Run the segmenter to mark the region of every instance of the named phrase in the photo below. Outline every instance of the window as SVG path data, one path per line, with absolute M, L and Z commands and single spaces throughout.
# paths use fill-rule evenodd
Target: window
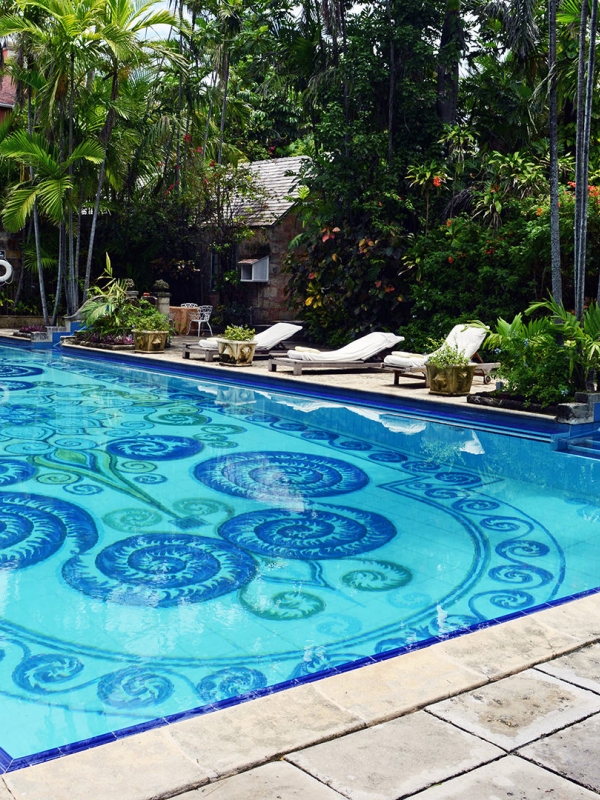
M 251 258 L 242 260 L 238 262 L 240 269 L 240 274 L 241 282 L 268 282 L 269 278 L 269 256 L 265 256 L 260 258 Z

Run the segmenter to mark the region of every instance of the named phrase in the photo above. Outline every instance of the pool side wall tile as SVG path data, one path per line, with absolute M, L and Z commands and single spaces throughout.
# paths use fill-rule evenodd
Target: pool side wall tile
M 178 723 L 168 728 L 171 737 L 185 754 L 199 764 L 212 778 L 223 777 L 260 764 L 288 752 L 349 733 L 364 727 L 364 722 L 356 715 L 351 714 L 322 696 L 312 684 L 300 686 L 228 709 Z
M 68 756 L 6 774 L 4 780 L 14 800 L 123 800 L 142 800 L 179 794 L 208 782 L 209 776 L 200 766 L 189 759 L 166 733 L 167 728 L 160 728 Z

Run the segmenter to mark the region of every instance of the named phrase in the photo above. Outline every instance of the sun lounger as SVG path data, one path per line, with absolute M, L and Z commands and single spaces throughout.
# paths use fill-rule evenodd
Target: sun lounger
M 445 340 L 444 345 L 457 348 L 469 358 L 471 364 L 476 366 L 475 374 L 483 376 L 484 383 L 488 383 L 492 380 L 490 373 L 494 370 L 499 368 L 500 363 L 496 362 L 484 363 L 472 360 L 487 335 L 487 329 L 477 326 L 461 324 L 455 326 Z M 422 354 L 399 351 L 394 351 L 384 359 L 384 368 L 394 371 L 394 385 L 398 385 L 400 376 L 424 376 L 428 386 L 426 364 L 430 354 Z
M 269 362 L 268 368 L 270 372 L 275 372 L 278 366 L 285 366 L 293 368 L 293 375 L 301 375 L 303 370 L 310 368 L 345 369 L 368 368 L 383 368 L 383 361 L 368 361 L 383 351 L 392 347 L 404 338 L 391 333 L 381 332 L 373 332 L 339 349 L 326 352 L 306 349 L 300 350 L 289 350 L 285 357 L 272 358 Z
M 273 325 L 255 335 L 254 339 L 256 343 L 255 355 L 268 354 L 285 340 L 290 338 L 302 329 L 302 326 L 290 323 L 280 322 Z M 183 352 L 183 357 L 187 359 L 194 353 L 203 353 L 206 361 L 211 362 L 218 353 L 218 341 L 214 338 L 201 339 L 197 344 L 187 344 Z

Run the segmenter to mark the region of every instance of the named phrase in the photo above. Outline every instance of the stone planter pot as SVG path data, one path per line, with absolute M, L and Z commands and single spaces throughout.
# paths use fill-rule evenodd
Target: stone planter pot
M 256 346 L 256 341 L 237 341 L 220 338 L 216 339 L 219 350 L 219 363 L 231 366 L 250 366 L 252 362 Z
M 136 352 L 160 352 L 164 351 L 166 344 L 168 335 L 168 331 L 137 331 L 133 330 L 134 342 L 134 347 Z
M 470 393 L 474 373 L 477 367 L 476 365 L 459 366 L 439 367 L 434 365 L 426 364 L 429 385 L 431 394 L 438 395 L 455 396 L 466 395 Z

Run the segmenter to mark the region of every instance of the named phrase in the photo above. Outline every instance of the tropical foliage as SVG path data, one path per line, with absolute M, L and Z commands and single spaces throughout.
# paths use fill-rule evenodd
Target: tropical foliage
M 1 0 L 0 37 L 11 36 L 16 54 L 3 68 L 18 85 L 18 104 L 10 122 L 0 126 L 0 199 L 3 227 L 22 236 L 25 265 L 37 281 L 21 279 L 14 299 L 37 300 L 46 319 L 78 308 L 102 269 L 105 250 L 118 256 L 119 278 L 131 277 L 143 291 L 158 277 L 189 289 L 210 275 L 224 305 L 239 312 L 235 321 L 244 321 L 245 296 L 235 269 L 235 245 L 248 235 L 248 220 L 235 204 L 243 196 L 246 209 L 262 202 L 246 162 L 280 156 L 309 155 L 297 207 L 302 227 L 286 263 L 289 303 L 313 337 L 335 345 L 372 328 L 402 329 L 409 347 L 419 350 L 430 336 L 443 336 L 456 320 L 508 318 L 550 291 L 582 320 L 585 298 L 597 295 L 600 263 L 593 244 L 600 233 L 599 200 L 600 163 L 595 52 L 596 0 L 541 3 L 504 0 L 483 3 L 455 0 L 373 0 L 358 4 L 325 0 L 181 0 L 168 11 L 143 0 Z

